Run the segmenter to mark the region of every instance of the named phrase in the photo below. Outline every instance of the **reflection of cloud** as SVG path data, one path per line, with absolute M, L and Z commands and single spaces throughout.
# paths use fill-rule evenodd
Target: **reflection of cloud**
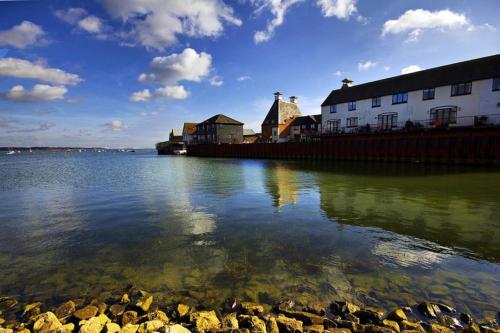
M 404 267 L 417 266 L 423 268 L 431 268 L 432 265 L 439 263 L 450 256 L 451 252 L 448 248 L 438 246 L 429 242 L 424 242 L 420 239 L 418 244 L 410 238 L 407 237 L 403 237 L 398 239 L 383 240 L 376 244 L 372 252 L 375 255 L 380 257 L 382 263 L 387 265 Z
M 215 229 L 215 215 L 208 213 L 200 211 L 194 211 L 190 214 L 188 222 L 191 228 L 191 233 L 194 235 L 199 235 L 203 234 L 210 233 Z

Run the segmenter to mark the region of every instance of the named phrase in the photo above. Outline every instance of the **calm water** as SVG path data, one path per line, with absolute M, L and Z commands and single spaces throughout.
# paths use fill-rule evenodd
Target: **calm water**
M 44 153 L 0 155 L 0 295 L 13 295 L 24 299 L 54 301 L 102 290 L 119 291 L 131 282 L 157 294 L 165 302 L 179 300 L 206 305 L 218 304 L 228 297 L 271 303 L 286 297 L 305 302 L 349 299 L 385 309 L 422 300 L 440 300 L 481 317 L 493 315 L 500 305 L 500 170 L 481 170 L 415 165 L 361 164 L 159 157 L 153 152 L 132 153 Z

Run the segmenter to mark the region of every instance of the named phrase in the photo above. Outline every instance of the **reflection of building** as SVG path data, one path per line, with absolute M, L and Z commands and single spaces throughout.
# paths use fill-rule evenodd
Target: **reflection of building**
M 443 66 L 353 86 L 351 81 L 347 79 L 343 80 L 342 88 L 333 90 L 322 104 L 322 128 L 325 133 L 366 131 L 371 130 L 389 130 L 416 127 L 466 126 L 492 124 L 500 124 L 499 108 L 500 98 L 500 54 L 496 55 Z
M 298 185 L 298 178 L 297 171 L 286 166 L 286 165 L 280 163 L 276 163 L 265 168 L 266 175 L 265 176 L 265 184 L 268 192 L 273 198 L 273 206 L 280 208 L 281 207 L 287 205 L 295 205 L 297 202 L 299 190 Z
M 297 97 L 293 96 L 291 97 L 289 102 L 283 101 L 283 95 L 279 92 L 274 93 L 275 99 L 262 124 L 262 140 L 265 142 L 286 142 L 289 134 L 289 127 L 295 117 L 299 117 L 301 114 L 297 101 Z
M 243 139 L 243 123 L 221 114 L 218 114 L 196 125 L 196 133 L 195 138 L 198 143 L 242 143 Z

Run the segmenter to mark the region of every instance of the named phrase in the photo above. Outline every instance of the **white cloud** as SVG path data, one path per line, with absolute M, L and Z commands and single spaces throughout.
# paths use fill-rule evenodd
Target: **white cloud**
M 6 76 L 19 78 L 36 79 L 43 81 L 61 85 L 76 85 L 83 80 L 78 75 L 69 73 L 57 68 L 49 68 L 41 64 L 33 63 L 26 60 L 15 58 L 0 58 L 0 76 Z
M 171 99 L 185 99 L 189 97 L 189 93 L 184 86 L 180 85 L 176 85 L 172 86 L 166 86 L 158 88 L 152 94 L 149 89 L 145 89 L 141 91 L 134 92 L 129 98 L 130 101 L 135 102 L 146 102 L 155 99 L 160 99 L 164 98 Z
M 224 28 L 222 23 L 226 22 L 237 26 L 241 26 L 241 20 L 234 16 L 233 9 L 221 0 L 210 0 L 206 1 L 194 0 L 102 0 L 103 5 L 111 16 L 116 19 L 121 19 L 126 30 L 121 34 L 123 39 L 127 40 L 129 44 L 138 44 L 148 48 L 161 50 L 177 42 L 177 35 L 182 35 L 202 37 L 215 37 L 221 34 Z
M 70 8 L 66 10 L 56 10 L 54 13 L 55 16 L 61 20 L 67 23 L 72 24 L 77 24 L 81 19 L 87 15 L 87 11 L 85 9 L 81 8 Z
M 253 0 L 252 2 L 257 8 L 256 13 L 261 13 L 264 9 L 268 9 L 273 15 L 273 19 L 268 22 L 265 30 L 256 31 L 254 35 L 254 42 L 258 44 L 259 43 L 267 41 L 273 36 L 276 28 L 284 23 L 285 14 L 290 7 L 295 4 L 304 1 L 302 0 Z
M 241 81 L 239 82 L 244 81 L 251 80 L 251 77 L 247 75 L 243 75 L 245 76 L 241 76 L 237 78 L 237 81 Z
M 340 19 L 347 19 L 353 14 L 357 11 L 356 4 L 357 0 L 318 0 L 317 5 L 321 8 L 322 14 L 326 17 L 330 17 L 334 16 Z M 364 20 L 363 16 L 358 16 L 358 20 L 360 21 Z
M 176 83 L 183 80 L 199 82 L 210 73 L 212 58 L 210 54 L 204 52 L 198 53 L 193 48 L 186 48 L 183 52 L 178 54 L 176 53 L 163 57 L 154 57 L 149 66 L 149 72 L 141 74 L 139 77 L 139 82 L 151 82 L 167 84 Z
M 415 9 L 413 10 L 408 10 L 396 19 L 386 21 L 383 26 L 382 35 L 384 36 L 388 34 L 408 34 L 408 37 L 407 41 L 417 41 L 423 30 L 430 29 L 451 29 L 471 26 L 468 18 L 463 14 L 454 12 L 447 9 L 436 11 L 430 11 L 422 9 Z
M 105 127 L 109 130 L 116 131 L 120 131 L 128 128 L 128 124 L 127 126 L 123 121 L 116 119 L 103 125 Z
M 7 30 L 0 31 L 0 46 L 9 46 L 17 48 L 23 49 L 29 46 L 40 44 L 45 42 L 42 38 L 45 34 L 44 30 L 39 26 L 29 21 L 23 21 L 23 22 Z
M 337 71 L 333 74 L 340 77 L 341 75 L 342 77 L 342 72 L 341 71 Z
M 224 82 L 222 77 L 220 76 L 212 76 L 214 77 L 210 78 L 209 83 L 214 86 L 221 86 Z
M 26 89 L 21 85 L 17 85 L 13 87 L 7 92 L 3 94 L 3 98 L 10 101 L 19 102 L 45 102 L 50 101 L 59 100 L 63 99 L 67 91 L 66 87 L 60 86 L 53 86 L 41 84 L 36 84 L 31 91 Z
M 149 111 L 151 112 L 144 111 L 142 112 L 140 112 L 139 115 L 145 117 L 154 117 L 158 115 L 160 113 L 156 111 Z
M 363 63 L 358 63 L 358 71 L 364 71 L 373 68 L 377 65 L 377 63 L 372 61 L 367 61 Z
M 78 22 L 78 27 L 90 33 L 99 34 L 101 33 L 103 28 L 103 24 L 100 18 L 96 17 L 97 16 L 90 15 L 83 19 Z
M 384 66 L 383 69 L 384 67 L 384 71 L 388 71 L 392 68 L 389 66 Z
M 416 65 L 411 65 L 406 67 L 401 70 L 401 74 L 407 74 L 415 72 L 422 70 L 422 68 L 420 66 Z

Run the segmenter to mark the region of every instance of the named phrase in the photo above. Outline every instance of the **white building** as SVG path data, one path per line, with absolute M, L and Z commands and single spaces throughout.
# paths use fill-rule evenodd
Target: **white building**
M 500 54 L 453 64 L 357 85 L 351 86 L 352 81 L 345 79 L 341 88 L 332 91 L 322 104 L 322 127 L 325 134 L 344 132 L 373 131 L 401 129 L 405 127 L 417 127 L 464 126 L 500 124 Z

